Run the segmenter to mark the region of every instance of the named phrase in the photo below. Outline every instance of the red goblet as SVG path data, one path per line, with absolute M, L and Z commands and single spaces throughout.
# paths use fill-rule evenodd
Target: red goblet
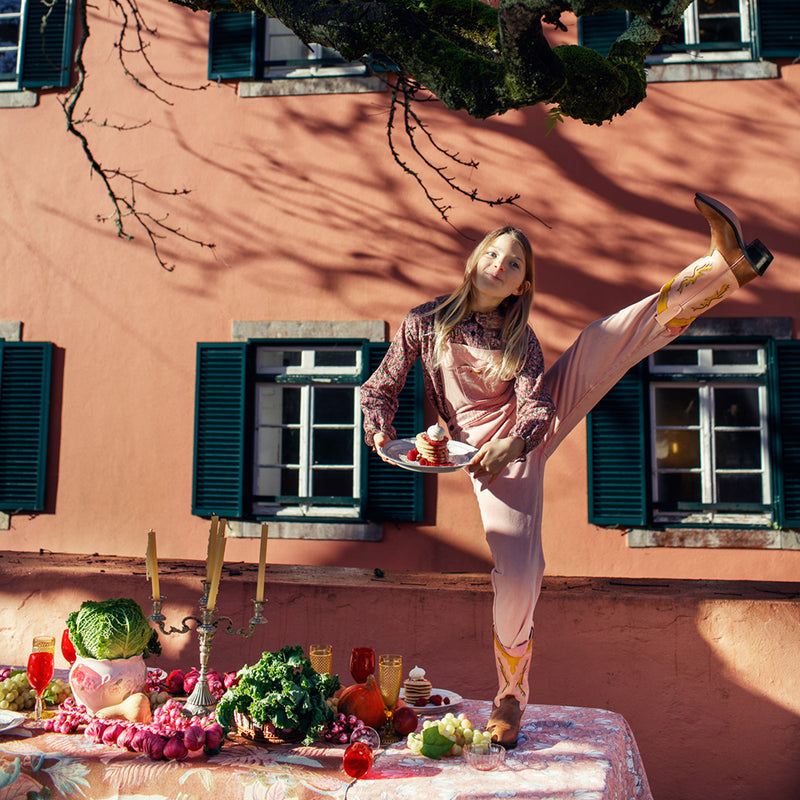
M 362 647 L 357 647 L 352 650 L 350 661 L 350 672 L 356 683 L 364 683 L 369 675 L 373 674 L 375 669 L 375 653 L 372 648 Z
M 62 654 L 69 664 L 71 668 L 77 658 L 76 652 L 73 644 L 70 638 L 68 629 L 64 629 L 61 639 L 61 650 Z
M 357 741 L 350 744 L 345 751 L 343 758 L 343 768 L 347 775 L 353 778 L 360 778 L 365 776 L 371 768 L 373 763 L 373 755 L 372 750 L 368 744 L 363 741 Z

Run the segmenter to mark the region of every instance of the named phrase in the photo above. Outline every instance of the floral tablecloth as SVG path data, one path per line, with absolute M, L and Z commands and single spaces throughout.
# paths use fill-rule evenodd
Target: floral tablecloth
M 322 797 L 355 800 L 482 800 L 486 798 L 524 798 L 528 800 L 653 800 L 633 734 L 624 718 L 607 710 L 531 705 L 526 709 L 518 748 L 508 752 L 503 766 L 491 772 L 474 771 L 459 757 L 435 761 L 411 753 L 402 742 L 381 749 L 368 776 L 352 782 L 341 769 L 343 747 L 260 746 L 242 741 L 228 742 L 218 755 L 179 762 L 153 761 L 141 755 L 88 742 L 82 735 L 63 735 L 35 730 L 29 738 L 0 734 L 0 800 L 60 798 L 102 800 L 188 800 L 211 797 L 221 800 L 315 800 Z M 488 702 L 464 700 L 455 711 L 465 713 L 476 727 L 484 727 L 491 709 Z

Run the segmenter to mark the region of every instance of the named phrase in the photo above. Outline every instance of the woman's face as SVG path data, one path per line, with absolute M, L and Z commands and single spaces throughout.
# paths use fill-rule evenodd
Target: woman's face
M 490 242 L 479 257 L 472 278 L 477 310 L 487 310 L 495 308 L 506 298 L 512 295 L 522 295 L 527 288 L 525 254 L 523 248 L 513 236 L 507 233 L 499 236 Z

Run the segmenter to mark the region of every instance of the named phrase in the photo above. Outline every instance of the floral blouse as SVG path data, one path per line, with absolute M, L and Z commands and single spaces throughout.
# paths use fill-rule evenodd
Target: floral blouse
M 441 297 L 411 310 L 399 328 L 380 366 L 361 388 L 361 402 L 366 440 L 371 445 L 375 433 L 384 432 L 394 440 L 396 433 L 391 424 L 398 407 L 398 396 L 404 385 L 407 375 L 417 358 L 422 359 L 425 393 L 445 424 L 449 419 L 441 373 L 434 365 L 434 317 L 430 312 L 445 298 Z M 525 362 L 514 378 L 514 394 L 516 398 L 516 421 L 511 434 L 525 440 L 524 456 L 539 445 L 549 427 L 554 413 L 554 406 L 544 381 L 544 361 L 540 345 L 533 331 L 529 330 L 528 350 Z M 454 343 L 490 350 L 502 349 L 504 345 L 501 333 L 503 318 L 500 310 L 486 313 L 475 312 L 468 316 L 451 331 L 451 339 Z

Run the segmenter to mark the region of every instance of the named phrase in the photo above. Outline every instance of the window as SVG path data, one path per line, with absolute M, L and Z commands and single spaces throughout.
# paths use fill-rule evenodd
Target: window
M 346 62 L 337 51 L 318 44 L 305 45 L 293 32 L 277 19 L 265 18 L 261 21 L 264 26 L 264 60 L 263 69 L 264 77 L 291 78 L 306 78 L 319 76 L 364 75 L 367 69 L 361 62 Z
M 678 33 L 676 42 L 662 45 L 649 59 L 649 63 L 668 63 L 678 61 L 703 60 L 705 55 L 711 53 L 714 61 L 738 61 L 751 59 L 754 40 L 750 28 L 749 5 L 751 0 L 696 0 L 684 12 L 682 25 Z
M 230 519 L 333 523 L 388 520 L 417 520 L 422 518 L 422 483 L 420 474 L 399 470 L 381 461 L 363 443 L 359 387 L 379 364 L 389 344 L 350 339 L 284 339 L 198 344 L 197 363 L 193 513 L 203 516 L 218 514 Z M 400 436 L 413 436 L 422 426 L 422 379 L 418 368 L 409 375 L 394 424 Z
M 11 91 L 28 88 L 64 87 L 69 84 L 72 35 L 73 0 L 57 0 L 51 5 L 38 0 L 0 0 L 0 90 Z
M 698 337 L 683 336 L 680 341 L 663 349 L 629 371 L 588 416 L 589 520 L 599 525 L 669 529 L 692 528 L 771 529 L 800 527 L 800 344 L 793 340 Z
M 214 80 L 240 79 L 239 94 L 245 96 L 375 91 L 382 91 L 386 87 L 360 62 L 347 62 L 334 50 L 318 44 L 306 45 L 279 20 L 252 13 L 216 12 L 211 15 L 209 49 L 209 78 Z
M 360 345 L 288 347 L 263 345 L 255 349 L 255 361 L 253 514 L 272 516 L 300 516 L 358 518 L 360 505 L 360 442 L 359 383 L 362 372 Z
M 663 44 L 646 60 L 648 82 L 686 80 L 758 78 L 777 77 L 776 65 L 762 60 L 785 57 L 796 58 L 800 53 L 800 0 L 696 0 L 686 10 L 675 41 Z M 605 56 L 618 36 L 624 32 L 634 15 L 624 10 L 614 10 L 580 18 L 578 22 L 579 43 L 597 50 Z
M 650 384 L 650 467 L 652 478 L 653 522 L 669 524 L 737 524 L 768 525 L 772 523 L 772 485 L 769 462 L 768 413 L 766 378 L 766 347 L 757 345 L 673 345 L 651 356 L 649 360 Z
M 45 509 L 45 488 L 52 357 L 52 343 L 0 341 L 0 510 L 9 513 L 41 511 Z

